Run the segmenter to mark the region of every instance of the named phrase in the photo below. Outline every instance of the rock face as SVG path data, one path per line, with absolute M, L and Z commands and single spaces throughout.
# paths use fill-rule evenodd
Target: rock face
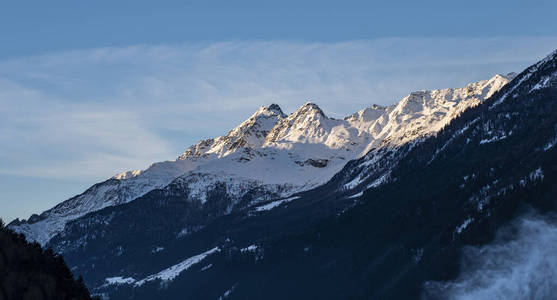
M 128 203 L 156 189 L 163 189 L 172 183 L 185 185 L 189 182 L 196 181 L 195 186 L 183 186 L 181 190 L 188 189 L 202 191 L 197 198 L 190 195 L 189 200 L 202 202 L 213 185 L 189 179 L 203 174 L 225 181 L 235 180 L 238 186 L 256 185 L 273 193 L 251 199 L 249 205 L 255 205 L 272 197 L 284 197 L 316 187 L 328 181 L 345 166 L 347 162 L 383 148 L 395 148 L 411 141 L 417 141 L 438 131 L 466 109 L 477 105 L 505 85 L 513 77 L 497 75 L 491 79 L 473 83 L 462 88 L 415 92 L 404 98 L 396 105 L 385 107 L 374 105 L 341 120 L 329 118 L 316 104 L 307 103 L 288 116 L 275 104 L 260 108 L 249 118 L 224 136 L 201 141 L 190 147 L 175 160 L 155 163 L 147 169 L 124 172 L 93 186 L 81 194 L 67 200 L 35 217 L 25 221 L 16 220 L 9 226 L 14 230 L 25 234 L 28 239 L 44 245 L 54 236 L 62 231 L 68 222 L 84 215 L 104 208 Z M 231 197 L 240 199 L 247 190 L 235 189 L 240 193 Z M 226 211 L 232 211 L 237 203 L 233 202 Z M 378 176 L 384 176 L 386 171 L 382 169 Z M 352 182 L 347 188 L 352 187 L 356 182 Z
M 16 234 L 5 227 L 0 219 L 0 299 L 10 300 L 21 299 L 38 300 L 45 299 L 91 299 L 90 295 L 81 278 L 76 281 L 61 256 L 56 256 L 52 250 L 48 250 L 44 251 L 38 244 L 30 244 L 26 241 L 24 236 Z

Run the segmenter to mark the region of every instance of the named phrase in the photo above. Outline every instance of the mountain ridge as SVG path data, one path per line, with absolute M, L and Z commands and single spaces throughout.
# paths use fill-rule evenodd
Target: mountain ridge
M 220 176 L 225 180 L 232 178 L 245 178 L 237 181 L 240 186 L 242 181 L 256 183 L 271 190 L 282 190 L 276 197 L 284 197 L 315 187 L 328 181 L 350 160 L 361 157 L 372 149 L 403 144 L 440 130 L 446 123 L 466 109 L 474 106 L 506 84 L 510 78 L 497 75 L 490 79 L 470 84 L 463 88 L 436 90 L 411 93 L 397 104 L 387 107 L 373 105 L 341 120 L 329 118 L 316 104 L 308 102 L 287 117 L 277 104 L 260 107 L 252 116 L 224 136 L 202 141 L 190 147 L 174 161 L 159 162 L 142 171 L 137 170 L 120 173 L 104 182 L 94 185 L 82 194 L 74 197 L 27 221 L 16 220 L 9 224 L 11 228 L 44 245 L 55 235 L 63 230 L 66 223 L 85 214 L 107 207 L 129 202 L 155 189 L 163 188 L 182 176 L 181 182 L 188 182 L 187 174 L 210 174 Z M 206 193 L 209 186 L 203 186 L 200 195 Z M 262 200 L 253 199 L 254 203 Z
M 555 282 L 554 272 L 545 273 L 545 258 L 522 267 L 537 270 L 524 278 L 513 265 L 503 265 L 505 274 L 520 274 L 520 280 L 501 283 L 485 276 L 493 271 L 489 266 L 498 266 L 506 260 L 516 260 L 515 255 L 488 258 L 488 269 L 479 269 L 481 281 L 491 285 L 469 283 L 464 290 L 458 277 L 467 261 L 460 261 L 462 251 L 470 248 L 485 249 L 505 224 L 519 220 L 533 207 L 548 218 L 557 211 L 556 191 L 557 129 L 557 57 L 523 71 L 512 81 L 481 104 L 466 110 L 439 131 L 421 141 L 411 141 L 397 149 L 381 148 L 351 162 L 328 183 L 300 194 L 296 200 L 288 199 L 269 210 L 243 211 L 222 217 L 187 238 L 165 243 L 162 255 L 144 254 L 160 264 L 139 267 L 135 261 L 140 250 L 161 242 L 150 239 L 128 246 L 129 257 L 112 258 L 115 265 L 104 272 L 90 271 L 92 287 L 102 285 L 108 276 L 149 278 L 218 247 L 219 251 L 206 257 L 196 265 L 168 280 L 163 278 L 141 288 L 127 282 L 103 287 L 98 291 L 108 291 L 117 299 L 148 299 L 156 296 L 204 298 L 209 299 L 225 294 L 238 299 L 266 298 L 283 299 L 287 297 L 306 298 L 333 298 L 414 299 L 422 296 L 428 299 L 452 299 L 451 285 L 474 298 L 476 291 L 490 291 L 485 299 L 507 298 L 509 291 L 517 298 L 552 298 Z M 337 189 L 362 165 L 374 166 L 383 162 L 387 156 L 374 160 L 385 153 L 400 154 L 406 152 L 396 163 L 387 182 L 370 188 L 371 179 L 364 175 L 361 184 L 347 190 Z M 94 225 L 83 230 L 79 228 L 110 215 L 106 212 L 76 222 L 72 227 L 72 235 L 95 234 L 128 225 L 130 221 L 108 225 Z M 85 253 L 98 256 L 106 252 L 95 248 L 108 242 L 125 245 L 129 242 L 121 233 L 106 239 L 100 238 L 88 240 L 93 245 L 67 254 L 74 261 Z M 140 209 L 139 202 L 133 202 L 113 211 L 123 216 Z M 496 240 L 492 247 L 499 248 L 520 242 L 507 232 L 507 245 Z M 144 205 L 169 199 L 154 197 L 144 201 Z M 130 259 L 135 266 L 128 267 Z M 99 262 L 92 260 L 85 265 Z

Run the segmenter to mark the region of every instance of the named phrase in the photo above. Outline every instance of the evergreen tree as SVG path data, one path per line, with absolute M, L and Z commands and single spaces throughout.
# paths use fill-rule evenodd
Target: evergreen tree
M 17 234 L 5 227 L 4 222 L 0 219 L 0 300 L 23 299 L 38 300 L 57 299 L 88 300 L 92 299 L 80 275 L 76 281 L 61 256 L 57 255 L 50 248 L 44 251 L 38 243 L 28 243 L 22 234 Z

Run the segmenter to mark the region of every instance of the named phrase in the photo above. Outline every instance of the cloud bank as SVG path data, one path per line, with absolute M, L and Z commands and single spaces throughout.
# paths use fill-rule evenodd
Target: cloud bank
M 449 282 L 431 282 L 426 284 L 424 299 L 493 300 L 534 299 L 554 299 L 557 286 L 557 221 L 533 215 L 519 220 L 510 226 L 502 229 L 495 241 L 483 247 L 469 247 L 464 250 L 461 273 L 455 281 Z
M 497 73 L 518 71 L 539 59 L 557 46 L 557 37 L 493 38 L 396 38 L 336 43 L 269 41 L 238 41 L 157 46 L 149 45 L 67 51 L 0 61 L 0 175 L 11 175 L 91 181 L 95 182 L 125 170 L 146 168 L 150 162 L 174 159 L 188 146 L 201 139 L 223 134 L 246 118 L 261 105 L 279 103 L 286 112 L 291 112 L 308 100 L 316 102 L 332 117 L 342 117 L 375 103 L 389 106 L 413 90 L 461 86 L 471 81 L 486 79 Z

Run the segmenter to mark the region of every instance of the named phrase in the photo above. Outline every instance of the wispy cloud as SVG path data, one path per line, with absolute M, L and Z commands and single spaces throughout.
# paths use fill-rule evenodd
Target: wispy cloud
M 132 165 L 144 166 L 149 160 L 162 155 L 170 155 L 168 143 L 164 138 L 156 134 L 142 122 L 141 118 L 135 113 L 118 107 L 110 108 L 88 103 L 71 103 L 52 98 L 39 91 L 27 90 L 20 87 L 18 90 L 12 86 L 9 97 L 13 101 L 2 101 L 0 126 L 4 129 L 0 130 L 0 142 L 2 146 L 0 152 L 0 174 L 9 174 L 21 176 L 74 179 L 97 179 L 108 171 Z M 0 93 L 3 100 L 6 95 Z
M 55 178 L 76 178 L 95 181 L 128 169 L 145 168 L 150 162 L 174 158 L 189 145 L 200 139 L 222 134 L 250 115 L 258 106 L 277 102 L 289 113 L 308 100 L 316 102 L 332 116 L 342 117 L 371 104 L 392 104 L 413 90 L 460 86 L 475 80 L 485 79 L 497 73 L 517 71 L 539 59 L 557 46 L 557 37 L 494 38 L 397 38 L 337 43 L 322 43 L 271 41 L 205 43 L 162 46 L 139 45 L 127 47 L 78 50 L 0 61 L 0 173 Z

